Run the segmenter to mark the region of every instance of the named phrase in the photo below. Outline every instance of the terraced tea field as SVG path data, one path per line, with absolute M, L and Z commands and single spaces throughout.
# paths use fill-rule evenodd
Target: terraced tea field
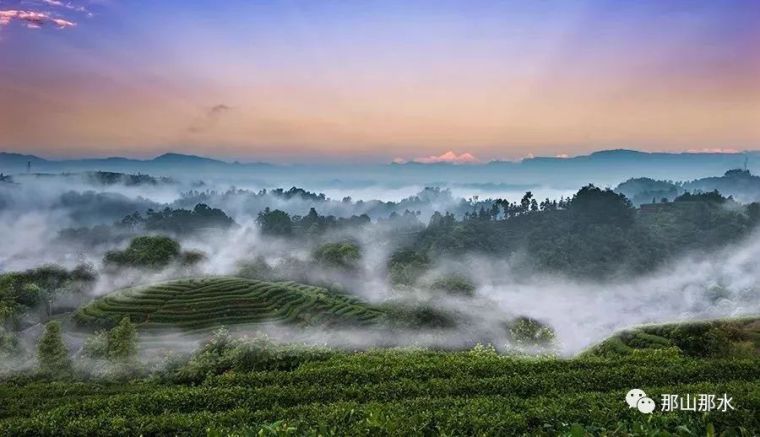
M 126 315 L 143 330 L 159 330 L 163 328 L 178 328 L 189 331 L 204 330 L 224 325 L 257 324 L 274 322 L 309 325 L 356 324 L 362 325 L 375 323 L 385 315 L 383 311 L 368 305 L 353 297 L 333 292 L 324 288 L 289 282 L 268 282 L 232 277 L 216 277 L 174 281 L 151 286 L 121 290 L 100 298 L 78 311 L 74 318 L 79 325 L 93 327 L 109 327 Z
M 625 356 L 640 350 L 676 350 L 688 356 L 703 357 L 729 357 L 744 358 L 760 356 L 760 317 L 746 317 L 745 318 L 714 320 L 644 326 L 620 332 L 587 351 L 587 355 L 610 356 Z

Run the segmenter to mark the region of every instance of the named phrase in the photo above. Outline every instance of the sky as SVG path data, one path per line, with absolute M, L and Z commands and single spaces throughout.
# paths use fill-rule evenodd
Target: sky
M 149 157 L 169 151 L 235 159 L 280 162 L 382 162 L 411 160 L 469 162 L 537 156 L 577 155 L 600 149 L 623 148 L 656 151 L 727 151 L 760 149 L 760 2 L 753 0 L 695 0 L 609 1 L 585 0 L 464 1 L 222 0 L 0 0 L 0 150 L 33 153 L 48 157 L 117 156 Z

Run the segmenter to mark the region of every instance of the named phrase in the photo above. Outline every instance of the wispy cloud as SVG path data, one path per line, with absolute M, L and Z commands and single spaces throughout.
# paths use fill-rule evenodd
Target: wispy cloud
M 41 0 L 44 4 L 52 6 L 66 9 L 87 14 L 88 16 L 92 16 L 92 14 L 85 6 L 73 3 L 74 2 L 65 2 L 58 0 Z
M 92 13 L 83 5 L 71 1 L 51 0 L 23 0 L 25 1 L 5 2 L 6 9 L 0 9 L 0 27 L 4 27 L 16 22 L 29 29 L 39 29 L 46 26 L 55 27 L 61 29 L 71 28 L 77 26 L 76 17 L 83 15 L 92 16 Z
M 75 22 L 62 18 L 54 17 L 44 12 L 21 10 L 0 10 L 0 26 L 4 26 L 9 24 L 14 21 L 21 21 L 27 28 L 36 29 L 40 28 L 46 25 L 53 25 L 61 29 L 77 26 Z
M 193 123 L 188 129 L 189 132 L 194 133 L 199 133 L 205 131 L 214 127 L 222 116 L 232 110 L 230 106 L 223 104 L 218 104 L 206 110 L 204 115 L 193 122 Z

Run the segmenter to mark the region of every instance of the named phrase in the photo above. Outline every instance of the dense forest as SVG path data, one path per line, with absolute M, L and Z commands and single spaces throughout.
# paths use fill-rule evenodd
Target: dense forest
M 409 242 L 390 263 L 397 266 L 404 263 L 423 265 L 441 257 L 473 253 L 505 257 L 520 256 L 520 268 L 578 276 L 599 277 L 647 272 L 658 267 L 668 260 L 683 254 L 719 248 L 747 236 L 760 220 L 760 203 L 743 205 L 716 192 L 695 194 L 685 193 L 673 199 L 636 208 L 624 195 L 589 185 L 581 189 L 569 199 L 537 201 L 528 191 L 519 202 L 497 199 L 466 212 L 461 219 L 447 211 L 433 213 L 426 225 L 419 221 L 416 212 L 408 211 L 401 216 L 393 214 L 387 219 L 409 235 Z M 368 224 L 371 220 L 367 216 L 344 219 L 320 216 L 313 207 L 306 217 L 291 216 L 283 211 L 266 209 L 259 214 L 257 220 L 263 232 L 272 235 L 304 237 L 337 228 Z

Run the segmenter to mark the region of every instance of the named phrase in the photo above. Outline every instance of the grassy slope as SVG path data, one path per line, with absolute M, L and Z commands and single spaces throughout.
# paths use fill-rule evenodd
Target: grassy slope
M 344 323 L 368 324 L 383 316 L 383 311 L 369 306 L 352 297 L 332 292 L 323 288 L 288 282 L 269 282 L 231 277 L 180 280 L 151 286 L 118 291 L 98 299 L 76 313 L 75 320 L 82 326 L 111 326 L 127 315 L 142 329 L 179 328 L 187 330 L 203 330 L 223 325 L 250 324 L 274 322 L 303 324 Z
M 26 383 L 0 386 L 0 435 L 206 434 L 208 427 L 224 434 L 231 431 L 257 431 L 272 424 L 281 431 L 294 426 L 300 435 L 310 429 L 329 434 L 404 435 L 425 433 L 454 435 L 489 434 L 507 435 L 568 433 L 576 422 L 589 432 L 652 429 L 675 431 L 679 425 L 704 436 L 708 422 L 720 430 L 740 426 L 749 432 L 760 432 L 760 359 L 701 359 L 660 356 L 615 359 L 591 358 L 571 360 L 506 358 L 483 352 L 452 353 L 379 351 L 338 355 L 326 361 L 305 363 L 293 371 L 270 371 L 210 376 L 201 386 L 167 385 L 145 382 L 127 384 L 87 383 Z M 657 401 L 663 393 L 729 393 L 736 410 L 724 413 L 656 412 L 648 418 L 624 404 L 625 392 L 634 387 L 643 389 Z
M 749 318 L 731 319 L 644 326 L 618 333 L 586 352 L 590 356 L 606 356 L 611 357 L 631 355 L 643 350 L 667 350 L 677 353 L 695 357 L 732 357 L 739 358 L 760 356 L 760 318 L 750 316 Z

